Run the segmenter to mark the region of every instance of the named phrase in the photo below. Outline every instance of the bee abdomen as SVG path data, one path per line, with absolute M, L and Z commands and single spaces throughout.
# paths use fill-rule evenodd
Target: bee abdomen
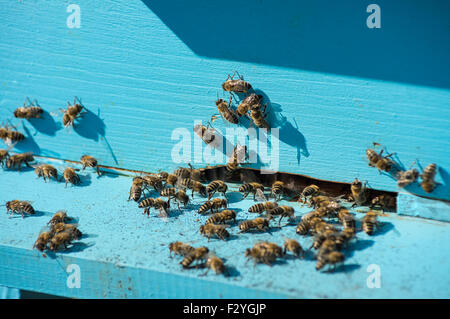
M 252 213 L 261 213 L 265 210 L 265 206 L 264 203 L 259 203 L 257 204 L 256 204 L 250 207 L 248 211 Z
M 154 202 L 154 199 L 152 198 L 149 198 L 145 199 L 139 203 L 139 207 L 142 208 L 150 207 L 153 206 Z

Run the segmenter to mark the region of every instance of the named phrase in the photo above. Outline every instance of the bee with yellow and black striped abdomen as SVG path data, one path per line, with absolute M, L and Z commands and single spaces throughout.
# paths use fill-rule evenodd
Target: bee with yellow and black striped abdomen
M 255 125 L 256 127 L 261 128 L 269 129 L 271 127 L 270 126 L 266 119 L 267 115 L 265 112 L 266 111 L 267 103 L 262 111 L 260 106 L 259 108 L 255 107 L 251 108 L 250 115 L 250 117 L 252 121 Z
M 159 210 L 159 217 L 161 217 L 165 219 L 168 217 L 168 210 L 170 207 L 170 203 L 161 198 L 155 198 L 157 199 L 150 198 L 146 198 L 139 203 L 138 207 L 140 208 L 144 208 L 144 213 L 145 215 L 146 213 L 149 218 L 151 208 L 154 208 Z
M 285 205 L 281 206 L 279 206 L 267 212 L 268 216 L 269 216 L 269 220 L 273 219 L 274 216 L 280 216 L 279 222 L 278 224 L 279 228 L 281 223 L 282 218 L 287 217 L 288 217 L 290 221 L 294 220 L 295 218 L 295 212 L 293 207 Z
M 192 190 L 192 195 L 191 193 L 192 198 L 194 196 L 194 192 L 198 192 L 201 196 L 205 197 L 207 196 L 206 192 L 206 188 L 201 182 L 188 178 L 184 178 L 186 179 L 183 179 L 177 183 L 180 187 L 185 188 Z
M 77 237 L 76 233 L 69 231 L 64 231 L 54 235 L 51 240 L 49 245 L 49 249 L 54 252 L 55 252 L 62 246 L 64 246 L 64 250 L 65 249 L 69 248 L 67 246 L 71 244 L 72 242 L 73 241 L 77 239 Z
M 259 217 L 259 218 L 254 219 L 252 220 L 248 220 L 244 221 L 239 224 L 239 228 L 241 233 L 250 231 L 255 229 L 261 231 L 265 231 L 270 229 L 269 222 L 267 219 Z
M 336 234 L 336 238 L 335 240 L 337 249 L 341 249 L 345 246 L 354 238 L 355 238 L 356 232 L 356 228 L 344 228 L 344 230 Z
M 239 191 L 240 192 L 244 194 L 243 199 L 244 199 L 251 193 L 253 193 L 255 201 L 257 193 L 260 197 L 264 197 L 265 199 L 264 192 L 264 187 L 262 184 L 254 182 L 250 182 L 252 183 L 244 183 L 244 184 L 240 186 Z
M 320 189 L 318 186 L 311 184 L 313 185 L 306 186 L 303 190 L 301 194 L 300 193 L 299 201 L 301 201 L 304 203 L 306 202 L 307 198 L 308 197 L 312 197 L 318 195 L 320 191 Z
M 285 183 L 281 181 L 277 181 L 272 184 L 271 193 L 273 197 L 277 200 L 280 200 L 282 195 L 285 193 Z
M 338 251 L 331 251 L 331 252 L 324 254 L 319 254 L 317 263 L 315 268 L 318 270 L 322 269 L 324 266 L 328 264 L 328 265 L 333 266 L 333 272 L 336 268 L 336 265 L 344 262 L 345 258 L 344 254 Z
M 356 222 L 354 217 L 353 214 L 351 214 L 349 210 L 343 207 L 339 209 L 337 216 L 340 222 L 344 227 L 344 229 L 351 229 L 355 230 L 356 228 Z
M 269 211 L 279 206 L 278 205 L 276 202 L 266 201 L 268 202 L 258 203 L 253 205 L 247 210 L 251 213 L 258 213 L 260 214 L 264 212 Z
M 244 160 L 248 159 L 247 145 L 246 147 L 245 145 L 239 146 L 237 143 L 234 148 L 231 156 L 225 167 L 226 171 L 226 177 L 229 179 L 233 178 L 232 177 L 234 172 L 239 168 L 239 164 L 243 163 Z
M 3 168 L 7 161 L 10 157 L 9 151 L 16 145 L 14 144 L 12 145 L 11 145 L 6 149 L 1 149 L 0 152 L 0 164 Z
M 208 238 L 208 242 L 212 236 L 217 236 L 219 239 L 224 240 L 228 239 L 230 235 L 225 226 L 223 225 L 218 225 L 210 223 L 200 226 L 200 233 Z
M 239 117 L 246 115 L 253 108 L 261 108 L 261 102 L 264 96 L 260 95 L 255 95 L 257 94 L 253 93 L 248 96 L 237 106 L 236 113 Z
M 411 170 L 397 172 L 396 176 L 398 181 L 397 182 L 398 186 L 402 188 L 403 188 L 414 182 L 418 179 L 419 175 L 419 171 L 416 169 L 409 169 Z
M 216 105 L 220 115 L 221 115 L 223 119 L 233 124 L 238 124 L 239 122 L 238 116 L 237 116 L 235 112 L 231 107 L 231 104 L 232 98 L 230 95 L 230 99 L 228 103 L 224 100 L 223 99 L 219 99 L 216 101 Z M 214 122 L 217 118 L 217 116 L 212 116 L 211 121 L 212 122 Z
M 260 242 L 256 244 L 251 248 L 245 250 L 245 257 L 254 259 L 254 266 L 257 263 L 264 263 L 269 266 L 276 261 L 277 257 L 283 256 L 283 252 L 281 247 L 277 246 L 276 244 L 265 242 Z
M 28 162 L 33 162 L 34 160 L 33 154 L 30 152 L 26 152 L 28 153 L 17 154 L 10 156 L 6 161 L 6 167 L 9 169 L 16 169 L 20 172 L 23 163 L 24 164 L 28 167 L 31 167 Z
M 375 207 L 379 207 L 382 209 L 395 209 L 396 207 L 396 198 L 393 196 L 387 194 L 383 194 L 372 199 L 370 207 L 371 209 Z
M 213 212 L 216 211 L 216 212 L 221 208 L 227 208 L 227 200 L 225 199 L 215 198 L 211 201 L 207 201 L 199 208 L 198 213 L 200 214 L 204 214 L 208 212 L 209 211 Z
M 188 244 L 178 241 L 177 241 L 169 244 L 169 256 L 172 257 L 172 252 L 176 255 L 185 256 L 195 251 L 195 248 Z
M 224 91 L 240 93 L 247 93 L 252 87 L 250 83 L 246 81 L 243 80 L 243 77 L 238 74 L 239 78 L 240 79 L 234 80 L 234 76 L 239 72 L 235 71 L 232 76 L 228 75 L 227 79 L 222 83 L 222 87 Z
M 73 185 L 77 185 L 80 184 L 81 180 L 79 176 L 76 172 L 79 169 L 75 169 L 71 167 L 67 167 L 64 171 L 63 173 L 63 177 L 65 181 L 65 187 L 67 187 L 67 184 L 70 183 Z
M 23 141 L 26 137 L 21 133 L 11 129 L 16 127 L 13 126 L 11 127 L 5 124 L 3 127 L 0 127 L 0 139 L 2 139 L 5 143 L 9 144 L 16 143 Z
M 378 214 L 374 211 L 368 211 L 364 217 L 362 223 L 362 228 L 365 233 L 372 236 L 375 231 L 375 228 L 379 228 L 380 224 L 377 219 Z
M 99 177 L 101 174 L 98 167 L 98 163 L 97 159 L 89 155 L 83 155 L 81 158 L 82 170 L 83 170 L 87 167 L 96 168 L 96 170 Z
M 35 213 L 35 211 L 31 204 L 27 201 L 14 200 L 10 201 L 7 201 L 5 207 L 6 205 L 7 212 L 8 214 L 11 210 L 10 218 L 14 213 L 21 214 L 22 218 L 24 218 L 24 213 L 30 215 L 36 214 Z
M 335 232 L 339 231 L 333 225 L 328 223 L 324 221 L 317 221 L 319 222 L 315 223 L 312 229 L 313 234 L 318 234 L 320 235 L 330 230 L 334 232 Z
M 209 253 L 209 249 L 206 247 L 198 247 L 200 248 L 196 248 L 185 256 L 185 257 L 180 263 L 183 267 L 184 268 L 189 268 L 192 264 L 192 263 L 196 261 L 198 262 L 205 261 L 207 258 Z
M 184 190 L 178 190 L 175 188 L 166 188 L 168 189 L 163 189 L 160 194 L 164 197 L 169 197 L 169 203 L 171 199 L 175 199 L 177 203 L 178 209 L 179 211 L 180 209 L 179 204 L 182 203 L 186 208 L 186 206 L 189 202 L 189 197 L 185 192 Z
M 351 192 L 352 198 L 354 202 L 353 207 L 355 206 L 359 206 L 364 205 L 367 201 L 367 190 L 366 183 L 363 184 L 363 183 L 356 178 L 355 179 L 351 185 Z
M 428 165 L 420 176 L 422 179 L 421 186 L 424 191 L 428 193 L 431 193 L 434 189 L 437 183 L 435 181 L 435 177 L 437 169 L 437 165 L 433 163 Z
M 47 248 L 47 246 L 54 234 L 50 231 L 45 231 L 47 232 L 41 232 L 38 237 L 33 246 L 33 247 L 42 252 L 43 251 Z
M 163 188 L 163 179 L 161 176 L 157 175 L 148 175 L 148 174 L 141 177 L 143 181 L 143 189 L 145 189 L 148 191 L 149 191 L 149 187 L 152 187 L 155 191 L 160 192 Z
M 68 217 L 68 216 L 66 211 L 60 210 L 55 213 L 47 224 L 48 225 L 54 225 L 59 223 L 63 223 L 70 220 L 72 218 Z
M 217 192 L 222 193 L 223 196 L 226 197 L 226 192 L 228 188 L 227 184 L 223 181 L 219 180 L 216 180 L 212 182 L 207 186 L 206 191 L 208 194 L 208 200 Z
M 36 118 L 40 118 L 43 112 L 43 110 L 41 107 L 37 106 L 32 102 L 27 97 L 22 107 L 18 107 L 13 113 L 16 118 L 27 119 Z M 30 102 L 29 105 L 26 105 L 26 101 Z
M 396 153 L 392 153 L 388 155 L 384 156 L 382 156 L 384 149 L 382 149 L 378 154 L 375 150 L 371 149 L 367 149 L 366 151 L 366 155 L 369 161 L 369 166 L 372 167 L 376 167 L 380 173 L 383 171 L 390 172 L 392 168 L 395 163 L 390 159 L 391 156 L 395 154 Z M 374 145 L 376 144 L 378 143 L 374 143 Z
M 336 232 L 333 230 L 328 229 L 323 232 L 319 234 L 315 234 L 313 243 L 311 247 L 311 248 L 315 249 L 319 249 L 326 240 L 331 240 L 334 244 L 336 240 Z
M 41 175 L 46 183 L 46 178 L 50 179 L 53 178 L 57 180 L 58 180 L 58 173 L 56 169 L 51 165 L 47 164 L 43 164 L 38 166 L 35 168 L 35 173 L 40 179 Z
M 223 224 L 229 222 L 229 221 L 236 222 L 236 212 L 232 210 L 224 210 L 221 212 L 213 215 L 204 223 L 207 224 Z
M 70 102 L 67 102 L 67 108 L 65 111 L 63 108 L 62 112 L 64 113 L 62 121 L 64 126 L 67 127 L 74 124 L 74 121 L 82 116 L 85 112 L 82 113 L 83 108 L 84 108 L 77 97 L 75 97 L 74 100 L 73 104 L 71 106 Z
M 207 259 L 205 266 L 206 267 L 208 268 L 206 272 L 202 275 L 206 275 L 209 271 L 210 269 L 214 271 L 217 274 L 215 275 L 221 274 L 225 274 L 226 270 L 225 264 L 223 260 L 220 258 L 214 255 L 210 255 Z
M 59 222 L 61 223 L 52 224 L 51 228 L 51 232 L 55 233 L 65 232 L 69 232 L 73 233 L 73 237 L 76 239 L 78 239 L 82 237 L 82 232 L 78 229 L 77 225 L 71 224 L 67 224 L 63 222 Z
M 305 252 L 297 240 L 293 239 L 285 239 L 284 242 L 284 249 L 283 254 L 286 254 L 287 250 L 288 251 L 294 254 L 294 256 L 304 258 Z
M 128 201 L 131 199 L 132 199 L 136 202 L 138 202 L 140 199 L 142 195 L 143 185 L 144 185 L 144 181 L 141 177 L 137 176 L 133 178 L 132 184 L 130 189 Z

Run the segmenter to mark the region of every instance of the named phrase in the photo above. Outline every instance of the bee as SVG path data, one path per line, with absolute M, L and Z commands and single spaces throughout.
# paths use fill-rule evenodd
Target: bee
M 354 201 L 353 207 L 358 205 L 359 207 L 367 202 L 367 192 L 366 183 L 363 184 L 363 183 L 356 178 L 355 179 L 351 185 L 351 189 L 352 197 Z
M 390 195 L 384 194 L 374 198 L 371 202 L 371 206 L 370 207 L 371 209 L 377 206 L 381 207 L 383 209 L 395 209 L 396 205 L 396 198 Z
M 224 83 L 222 83 L 222 87 L 224 91 L 240 93 L 247 93 L 252 87 L 250 83 L 243 80 L 243 77 L 238 74 L 239 78 L 238 80 L 234 80 L 234 76 L 239 72 L 235 71 L 232 76 L 228 75 L 228 76 Z
M 227 178 L 231 178 L 234 172 L 238 169 L 239 165 L 239 164 L 243 162 L 243 160 L 248 159 L 247 147 L 244 145 L 242 146 L 236 145 L 233 150 L 233 152 L 226 166 L 225 166 Z
M 47 248 L 47 245 L 50 241 L 53 236 L 53 232 L 49 231 L 45 232 L 40 233 L 36 241 L 33 246 L 33 248 L 35 248 L 42 252 L 43 251 Z
M 9 169 L 18 169 L 19 173 L 21 168 L 22 164 L 24 164 L 28 167 L 32 167 L 28 163 L 34 161 L 34 158 L 32 153 L 30 152 L 26 152 L 28 153 L 23 153 L 10 156 L 6 161 L 6 167 Z
M 296 233 L 300 235 L 306 235 L 308 234 L 310 229 L 311 229 L 311 225 L 309 221 L 307 220 L 302 219 L 298 224 L 296 228 Z
M 0 138 L 8 144 L 12 143 L 16 143 L 24 140 L 25 136 L 21 133 L 17 131 L 12 130 L 8 125 L 4 125 L 3 127 L 0 127 Z M 14 128 L 16 127 L 11 127 Z
M 255 218 L 257 219 L 242 221 L 239 225 L 240 232 L 246 232 L 253 229 L 258 229 L 256 230 L 263 231 L 268 230 L 270 229 L 268 220 L 264 218 Z
M 286 254 L 286 250 L 287 251 L 291 252 L 297 257 L 301 256 L 301 258 L 304 258 L 305 252 L 297 240 L 293 239 L 285 239 L 284 244 L 284 249 L 283 254 Z
M 155 198 L 157 199 L 150 198 L 148 198 L 141 201 L 138 206 L 140 208 L 144 208 L 144 214 L 147 214 L 148 217 L 150 213 L 150 209 L 153 208 L 158 209 L 160 212 L 159 216 L 162 217 L 166 218 L 168 216 L 167 211 L 170 207 L 170 204 L 167 200 L 167 202 L 161 198 Z
M 74 239 L 80 239 L 82 236 L 82 232 L 78 229 L 76 225 L 70 224 L 66 224 L 62 222 L 54 224 L 51 227 L 51 231 L 56 234 L 62 232 L 67 232 L 72 233 Z
M 194 169 L 191 164 L 187 164 L 190 166 L 190 178 L 195 181 L 203 181 L 205 178 L 206 169 L 204 168 Z
M 132 199 L 136 202 L 138 202 L 140 200 L 142 193 L 143 189 L 144 181 L 142 178 L 137 176 L 133 178 L 132 184 L 130 189 L 128 201 L 131 199 Z
M 240 122 L 239 121 L 238 117 L 233 109 L 231 109 L 231 104 L 232 98 L 230 95 L 230 100 L 228 103 L 224 100 L 223 99 L 219 99 L 216 101 L 216 105 L 219 112 L 223 119 L 233 124 L 237 124 Z M 212 123 L 217 117 L 218 116 L 214 116 L 210 119 Z
M 254 247 L 258 249 L 266 250 L 268 254 L 274 255 L 277 257 L 282 257 L 284 256 L 284 252 L 282 247 L 279 246 L 274 243 L 269 242 L 265 241 L 262 241 L 255 244 Z
M 323 217 L 332 218 L 336 217 L 336 212 L 341 206 L 336 202 L 331 202 L 326 205 L 327 206 L 322 206 L 316 209 L 315 211 L 315 215 L 318 217 L 325 218 Z
M 336 268 L 336 264 L 344 262 L 345 258 L 344 254 L 340 252 L 336 251 L 332 251 L 326 254 L 321 254 L 318 256 L 318 260 L 315 268 L 318 270 L 322 269 L 326 264 L 331 265 L 333 265 L 333 272 Z
M 250 182 L 252 183 L 245 183 L 239 188 L 239 192 L 240 192 L 244 194 L 243 199 L 244 199 L 250 194 L 248 193 L 253 193 L 254 197 L 254 200 L 256 200 L 256 195 L 258 192 L 258 195 L 264 197 L 264 187 L 262 184 L 254 182 Z
M 207 224 L 222 224 L 227 222 L 231 220 L 231 221 L 236 222 L 236 212 L 232 210 L 224 210 L 221 212 L 213 215 L 204 223 Z
M 43 164 L 38 166 L 35 168 L 35 173 L 40 179 L 41 175 L 46 183 L 46 178 L 50 179 L 49 180 L 53 177 L 54 179 L 58 180 L 58 173 L 56 169 L 51 165 L 47 164 Z
M 325 233 L 327 231 L 331 231 L 335 232 L 338 230 L 331 224 L 327 223 L 323 221 L 317 221 L 319 222 L 315 223 L 312 229 L 313 233 L 316 234 L 320 235 Z
M 163 174 L 165 173 L 159 173 L 162 174 L 162 180 L 165 181 L 165 185 L 164 186 L 170 185 L 171 186 L 176 186 L 178 182 L 178 176 L 174 174 L 170 174 L 166 173 L 167 175 Z
M 179 203 L 182 203 L 185 208 L 189 201 L 189 196 L 182 190 L 178 190 L 175 188 L 169 188 L 161 191 L 161 196 L 165 197 L 169 197 L 169 202 L 172 198 L 176 199 L 178 208 L 180 211 Z
M 320 188 L 317 186 L 312 184 L 304 188 L 301 194 L 300 193 L 299 201 L 301 201 L 306 202 L 307 198 L 308 197 L 312 197 L 320 193 Z
M 207 126 L 201 125 L 203 124 L 198 124 L 194 126 L 193 130 L 207 145 L 211 143 L 215 140 L 216 136 L 215 130 L 212 128 L 210 128 L 210 121 L 209 123 L 208 121 Z
M 334 230 L 328 229 L 330 230 L 325 230 L 324 232 L 320 234 L 316 234 L 314 238 L 313 244 L 312 244 L 311 248 L 316 249 L 317 249 L 321 248 L 322 244 L 327 240 L 332 241 L 334 245 L 335 244 L 336 238 L 336 234 Z
M 208 200 L 216 193 L 214 192 L 218 192 L 222 193 L 223 196 L 226 197 L 226 192 L 228 188 L 227 184 L 224 182 L 220 180 L 215 180 L 209 184 L 206 189 L 206 191 L 208 194 Z
M 337 250 L 336 237 L 336 233 L 332 233 L 334 234 L 330 236 L 323 241 L 320 246 L 317 258 L 320 259 L 320 257 L 329 253 Z
M 206 275 L 210 269 L 214 271 L 215 271 L 216 275 L 221 274 L 225 274 L 226 268 L 224 263 L 222 259 L 216 256 L 213 255 L 208 257 L 205 265 L 208 269 L 207 270 L 203 275 Z
M 176 255 L 185 256 L 195 251 L 195 248 L 191 246 L 188 244 L 178 241 L 177 241 L 169 244 L 169 254 L 171 258 L 172 256 L 172 252 Z
M 81 181 L 79 175 L 75 172 L 79 170 L 71 167 L 67 167 L 64 171 L 63 173 L 63 177 L 65 181 L 65 187 L 67 187 L 67 184 L 70 183 L 73 185 L 76 185 L 80 183 Z
M 64 126 L 67 127 L 73 124 L 76 119 L 82 116 L 85 112 L 82 113 L 83 107 L 77 97 L 75 97 L 74 100 L 73 105 L 70 104 L 70 102 L 67 102 L 67 110 L 62 110 L 63 114 L 64 113 L 62 121 Z M 77 99 L 78 101 L 79 103 L 77 103 Z
M 187 178 L 191 178 L 191 172 L 193 168 L 190 165 L 190 168 L 180 167 L 173 172 L 173 174 L 177 176 L 177 177 L 182 179 Z
M 163 180 L 161 176 L 157 175 L 145 175 L 141 177 L 143 181 L 143 188 L 147 189 L 147 191 L 149 187 L 153 187 L 154 190 L 158 192 L 160 192 L 163 188 L 163 183 L 162 185 Z
M 279 228 L 281 223 L 282 218 L 287 217 L 291 220 L 294 220 L 295 218 L 294 214 L 295 212 L 293 207 L 284 205 L 285 206 L 279 206 L 269 211 L 268 210 L 269 220 L 273 219 L 273 216 L 280 216 L 279 222 L 278 224 Z
M 401 171 L 397 173 L 397 177 L 398 181 L 397 182 L 398 186 L 403 188 L 410 184 L 415 182 L 418 179 L 419 175 L 419 171 L 416 169 L 412 169 L 405 171 Z
M 267 115 L 266 112 L 265 114 L 267 103 L 264 107 L 264 108 L 261 112 L 261 108 L 253 107 L 250 112 L 250 117 L 255 125 L 256 126 L 260 128 L 264 128 L 269 129 L 270 127 L 266 119 Z
M 338 212 L 338 216 L 337 214 L 339 220 L 344 227 L 344 229 L 351 229 L 355 230 L 356 228 L 356 224 L 354 216 L 350 213 L 348 209 L 344 208 L 340 208 Z
M 9 152 L 16 144 L 15 142 L 14 144 L 9 146 L 6 150 L 0 150 L 0 165 L 3 167 L 5 163 L 8 159 L 10 156 Z
M 206 202 L 199 208 L 198 213 L 200 214 L 204 214 L 208 211 L 211 210 L 211 212 L 217 211 L 221 208 L 227 208 L 227 200 L 225 199 L 215 198 L 211 201 L 208 201 Z
M 67 216 L 67 212 L 61 210 L 55 213 L 47 224 L 48 225 L 54 225 L 59 223 L 63 223 L 72 219 Z
M 222 240 L 226 240 L 230 235 L 225 226 L 221 225 L 217 225 L 210 223 L 200 226 L 200 233 L 208 238 L 208 242 L 212 236 L 216 236 L 220 239 Z
M 24 102 L 23 107 L 18 107 L 13 113 L 16 118 L 26 119 L 35 118 L 40 118 L 43 112 L 42 108 L 38 106 L 35 106 L 34 103 L 30 102 L 30 103 L 27 107 L 25 102 L 29 101 L 28 97 Z
M 386 156 L 382 156 L 384 149 L 379 152 L 381 153 L 377 153 L 375 150 L 371 149 L 367 149 L 366 151 L 366 155 L 369 161 L 369 166 L 371 167 L 375 167 L 380 171 L 378 172 L 384 171 L 389 172 L 394 164 L 394 162 L 388 157 L 390 157 L 396 153 L 392 153 Z
M 269 211 L 279 206 L 278 205 L 276 202 L 266 201 L 268 202 L 258 203 L 250 207 L 248 211 L 251 213 L 260 213 L 260 214 L 264 212 Z
M 13 200 L 11 201 L 6 202 L 7 214 L 10 210 L 11 212 L 10 217 L 11 217 L 13 213 L 20 213 L 23 219 L 24 217 L 24 213 L 31 215 L 35 214 L 35 210 L 34 209 L 30 203 L 26 201 Z
M 436 183 L 434 179 L 436 174 L 437 166 L 437 165 L 433 163 L 428 165 L 420 176 L 422 179 L 421 186 L 424 191 L 428 193 L 431 193 L 435 187 Z
M 280 200 L 285 191 L 285 183 L 281 181 L 277 181 L 272 184 L 271 193 L 274 198 L 278 200 Z
M 101 174 L 98 167 L 98 160 L 93 157 L 89 155 L 83 155 L 80 160 L 82 165 L 83 165 L 82 170 L 83 170 L 87 167 L 96 168 L 96 170 L 99 177 Z
M 276 261 L 277 257 L 277 254 L 273 252 L 275 251 L 272 249 L 267 249 L 268 247 L 259 243 L 254 245 L 251 249 L 246 249 L 245 253 L 245 257 L 254 259 L 254 264 L 259 263 L 264 263 L 267 265 L 271 266 L 272 263 Z
M 200 247 L 195 249 L 185 256 L 185 257 L 180 263 L 183 267 L 184 268 L 189 268 L 190 265 L 195 261 L 203 261 L 207 259 L 209 253 L 209 249 L 206 247 Z
M 379 227 L 379 223 L 377 220 L 377 213 L 373 211 L 368 211 L 364 217 L 362 223 L 362 228 L 365 233 L 369 235 L 373 235 L 375 228 L 377 228 Z
M 201 196 L 205 197 L 207 196 L 206 192 L 206 188 L 201 182 L 188 178 L 186 178 L 179 181 L 179 186 L 186 189 L 191 189 L 192 191 L 192 195 L 191 193 L 192 199 L 194 195 L 194 191 L 199 193 Z
M 336 238 L 335 240 L 336 246 L 339 250 L 340 249 L 347 244 L 350 240 L 354 238 L 356 233 L 356 229 L 354 228 L 344 228 L 344 230 L 336 234 Z
M 54 235 L 51 240 L 49 245 L 49 249 L 54 252 L 60 248 L 58 247 L 64 246 L 65 249 L 67 249 L 67 245 L 71 244 L 73 240 L 77 239 L 76 238 L 76 234 L 72 232 L 68 231 L 64 231 Z
M 328 196 L 322 195 L 318 195 L 310 197 L 308 207 L 312 207 L 315 209 L 319 207 L 328 205 L 328 204 L 331 200 L 332 199 Z
M 238 106 L 236 110 L 236 114 L 240 117 L 245 115 L 253 108 L 261 108 L 261 104 L 260 104 L 264 96 L 260 95 L 256 95 L 255 93 L 252 93 L 243 100 Z

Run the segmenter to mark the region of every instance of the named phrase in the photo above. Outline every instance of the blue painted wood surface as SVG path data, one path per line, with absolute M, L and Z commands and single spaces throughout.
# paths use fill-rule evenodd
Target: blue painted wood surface
M 11 113 L 26 97 L 35 98 L 47 112 L 44 120 L 12 121 L 28 136 L 26 141 L 17 145 L 15 151 L 30 151 L 49 157 L 78 160 L 83 153 L 93 154 L 105 165 L 150 171 L 172 169 L 178 166 L 171 157 L 171 151 L 178 141 L 170 139 L 175 128 L 185 128 L 191 133 L 195 120 L 207 121 L 216 111 L 214 102 L 218 91 L 227 74 L 237 69 L 269 103 L 269 119 L 272 126 L 280 129 L 279 170 L 335 181 L 350 182 L 356 177 L 367 180 L 372 188 L 397 191 L 396 181 L 367 166 L 364 150 L 375 140 L 398 154 L 396 158 L 406 169 L 416 158 L 423 167 L 434 161 L 440 168 L 437 180 L 442 184 L 429 196 L 450 200 L 449 175 L 450 123 L 449 60 L 448 25 L 449 3 L 441 1 L 378 1 L 382 11 L 382 29 L 368 29 L 366 25 L 368 3 L 351 1 L 288 2 L 282 6 L 266 1 L 250 1 L 235 3 L 219 9 L 212 3 L 150 1 L 110 1 L 106 2 L 78 1 L 81 11 L 81 29 L 69 29 L 66 25 L 68 3 L 40 1 L 14 2 L 3 0 L 0 21 L 0 119 L 12 118 Z M 89 112 L 74 129 L 62 129 L 60 109 L 75 95 L 79 96 Z M 189 159 L 197 166 L 210 164 L 192 155 Z M 223 131 L 227 126 L 220 119 L 214 125 Z M 410 191 L 427 196 L 416 184 Z M 264 167 L 262 162 L 253 167 Z
M 131 177 L 108 175 L 98 178 L 94 171 L 84 172 L 82 186 L 64 188 L 64 184 L 53 181 L 46 183 L 37 178 L 31 169 L 18 176 L 18 172 L 0 171 L 0 203 L 15 197 L 32 200 L 38 214 L 22 219 L 19 214 L 11 218 L 3 212 L 0 217 L 0 285 L 64 296 L 99 298 L 446 298 L 450 297 L 448 269 L 449 252 L 447 245 L 450 239 L 449 223 L 387 213 L 379 218 L 383 225 L 374 237 L 358 232 L 358 240 L 351 244 L 346 254 L 347 260 L 334 274 L 315 271 L 315 262 L 308 253 L 305 260 L 286 259 L 270 267 L 247 262 L 243 252 L 259 240 L 269 240 L 282 245 L 284 237 L 296 238 L 305 249 L 312 245 L 312 238 L 299 236 L 295 232 L 295 225 L 284 227 L 280 230 L 273 228 L 271 234 L 239 234 L 237 225 L 230 227 L 231 239 L 226 242 L 216 239 L 209 241 L 199 234 L 199 228 L 208 217 L 195 213 L 203 199 L 196 196 L 188 208 L 179 213 L 175 207 L 167 224 L 153 211 L 148 219 L 133 201 L 127 202 Z M 70 250 L 54 254 L 48 253 L 46 258 L 32 247 L 37 236 L 55 211 L 67 208 L 68 215 L 74 217 L 84 235 Z M 211 272 L 203 278 L 204 270 L 183 270 L 179 263 L 182 259 L 169 257 L 168 242 L 183 240 L 194 246 L 207 246 L 219 256 L 226 259 L 226 263 L 230 268 L 231 277 L 218 276 Z M 240 201 L 242 196 L 233 189 L 229 194 L 230 207 L 238 212 L 238 221 L 256 217 L 247 211 L 253 200 Z M 370 264 L 379 264 L 381 272 L 381 288 L 367 288 L 366 281 L 371 273 L 366 271 Z M 80 266 L 81 288 L 68 288 L 66 283 L 69 275 L 66 270 L 71 263 Z M 300 216 L 310 210 L 294 203 L 296 216 Z M 355 209 L 356 218 L 360 219 L 365 215 Z M 67 164 L 51 162 L 58 168 Z M 14 195 L 10 189 L 17 189 Z

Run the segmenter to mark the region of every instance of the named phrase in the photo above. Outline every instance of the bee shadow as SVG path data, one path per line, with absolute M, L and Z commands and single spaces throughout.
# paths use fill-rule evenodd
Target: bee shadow
M 23 219 L 25 219 L 31 217 L 41 217 L 47 215 L 51 215 L 51 214 L 46 212 L 40 211 L 35 210 L 35 212 L 34 214 L 30 214 L 24 213 L 23 215 Z M 7 217 L 10 219 L 14 219 L 18 218 L 22 219 L 22 215 L 19 213 L 13 213 L 11 216 L 11 213 L 8 213 L 9 216 Z
M 59 122 L 57 123 L 51 115 L 51 114 L 44 110 L 40 118 L 36 119 L 36 118 L 29 119 L 27 120 L 33 127 L 36 131 L 46 135 L 53 136 L 55 136 L 57 131 L 63 129 L 63 125 Z
M 78 242 L 74 242 L 65 250 L 57 251 L 57 253 L 62 254 L 66 254 L 76 252 L 80 252 L 85 250 L 86 249 L 95 245 L 93 242 L 89 243 Z
M 22 126 L 25 133 L 25 139 L 17 143 L 14 148 L 19 150 L 22 152 L 31 152 L 34 154 L 38 154 L 42 153 L 40 148 L 34 139 L 32 135 L 29 130 L 23 122 Z
M 345 273 L 351 272 L 361 268 L 361 265 L 357 264 L 344 264 L 346 263 L 338 265 L 334 271 L 333 271 L 331 266 L 328 270 L 322 271 L 322 273 L 326 274 Z
M 386 221 L 382 222 L 381 221 L 380 225 L 375 231 L 372 236 L 373 237 L 384 235 L 386 233 L 394 229 L 395 228 L 393 224 L 389 222 L 384 222 Z
M 344 252 L 347 258 L 352 257 L 356 251 L 361 251 L 365 249 L 369 248 L 374 245 L 375 241 L 373 240 L 363 240 L 359 239 L 357 240 L 352 241 L 354 242 L 349 243 Z
M 224 275 L 224 276 L 228 278 L 239 277 L 241 274 L 236 267 L 230 265 L 226 265 L 226 269 Z

